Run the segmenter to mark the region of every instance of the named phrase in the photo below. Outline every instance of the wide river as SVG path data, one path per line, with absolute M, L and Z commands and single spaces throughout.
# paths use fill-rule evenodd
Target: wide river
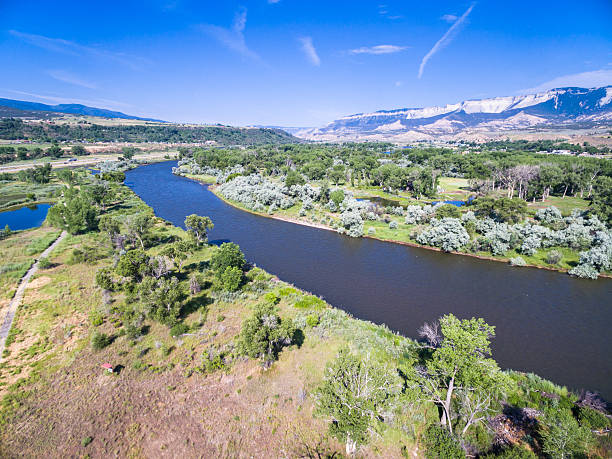
M 513 268 L 507 264 L 442 253 L 364 238 L 351 238 L 332 232 L 253 215 L 227 205 L 200 183 L 173 175 L 171 169 L 175 162 L 164 162 L 137 168 L 126 173 L 126 183 L 161 217 L 181 227 L 186 216 L 193 213 L 210 217 L 216 225 L 208 238 L 213 242 L 231 241 L 239 244 L 249 260 L 282 279 L 324 298 L 332 305 L 343 309 L 359 318 L 385 324 L 404 335 L 415 337 L 418 326 L 450 312 L 461 318 L 482 317 L 497 329 L 493 343 L 494 356 L 503 368 L 534 372 L 557 383 L 576 389 L 596 390 L 608 399 L 612 399 L 612 287 L 612 281 L 606 278 L 595 281 L 575 279 L 565 274 L 532 268 Z

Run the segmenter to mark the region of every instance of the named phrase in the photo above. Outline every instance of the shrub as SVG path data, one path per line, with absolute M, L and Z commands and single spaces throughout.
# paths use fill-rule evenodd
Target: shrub
M 434 213 L 434 209 L 431 205 L 427 205 L 423 207 L 416 205 L 411 205 L 406 208 L 406 214 L 405 223 L 409 225 L 428 221 Z
M 363 220 L 359 212 L 352 210 L 348 210 L 343 212 L 340 216 L 340 221 L 344 229 L 346 234 L 352 237 L 359 237 L 363 236 Z
M 83 447 L 87 447 L 93 440 L 94 439 L 90 436 L 86 437 L 84 437 L 81 441 L 82 448 Z
M 233 292 L 239 289 L 242 282 L 243 274 L 242 270 L 236 267 L 232 267 L 228 266 L 222 274 L 220 279 L 222 288 L 227 291 Z
M 396 221 L 391 221 L 389 224 L 389 229 L 392 229 L 393 230 L 398 228 L 398 225 Z
M 579 264 L 579 265 L 570 270 L 568 273 L 573 276 L 586 279 L 597 279 L 599 274 L 597 270 L 592 265 L 588 264 Z
M 578 421 L 580 425 L 591 429 L 595 429 L 599 430 L 609 428 L 611 427 L 612 423 L 603 413 L 592 408 L 585 406 L 580 406 L 574 410 Z
M 44 257 L 45 258 L 41 258 L 38 262 L 38 266 L 42 269 L 46 269 L 50 267 L 51 265 L 51 263 L 48 258 Z
M 555 265 L 559 263 L 560 262 L 562 258 L 562 254 L 557 250 L 552 250 L 547 254 L 546 261 L 548 264 Z
M 429 425 L 425 431 L 422 439 L 426 450 L 425 457 L 429 459 L 437 459 L 441 458 L 448 459 L 466 458 L 465 453 L 458 441 L 445 429 L 441 425 Z
M 255 310 L 251 316 L 243 322 L 242 328 L 238 340 L 238 349 L 240 353 L 253 358 L 261 358 L 267 361 L 276 360 L 281 349 L 291 343 L 296 330 L 291 319 L 281 319 L 272 305 L 266 304 L 261 304 L 256 306 Z
M 522 257 L 518 256 L 516 257 L 510 258 L 509 262 L 511 266 L 516 266 L 520 267 L 522 266 L 526 266 L 526 262 L 525 261 Z
M 440 219 L 445 218 L 457 218 L 461 217 L 461 213 L 458 207 L 454 205 L 450 204 L 444 204 L 440 206 L 436 206 L 435 211 L 435 216 Z
M 90 321 L 93 326 L 99 326 L 103 324 L 104 318 L 101 312 L 96 310 L 94 310 L 90 312 Z
M 95 280 L 97 285 L 104 290 L 113 290 L 115 286 L 112 276 L 112 269 L 107 267 L 108 268 L 102 268 L 97 271 Z
M 170 331 L 170 335 L 174 337 L 177 337 L 189 331 L 189 327 L 186 324 L 182 323 L 178 323 L 171 327 Z
M 306 324 L 310 327 L 314 328 L 315 327 L 320 323 L 320 319 L 318 315 L 316 314 L 311 314 L 306 317 Z
M 294 307 L 302 309 L 313 308 L 316 310 L 321 310 L 325 308 L 325 302 L 321 299 L 315 296 L 311 295 L 306 295 L 308 296 L 304 296 L 294 303 Z
M 269 292 L 264 295 L 264 300 L 268 303 L 273 305 L 277 305 L 280 301 L 280 297 L 276 295 L 276 294 L 272 292 Z
M 100 350 L 104 348 L 110 344 L 112 340 L 109 336 L 103 333 L 99 332 L 96 331 L 92 336 L 91 341 L 91 345 L 94 350 Z
M 344 201 L 345 197 L 344 191 L 340 189 L 336 189 L 330 193 L 330 201 L 334 203 L 336 207 L 339 207 L 342 202 Z
M 562 219 L 561 212 L 555 206 L 551 206 L 543 209 L 538 210 L 535 215 L 535 219 L 543 223 L 544 224 L 549 225 L 553 224 Z
M 376 231 L 374 227 L 369 227 L 367 233 L 369 235 L 374 235 Z
M 451 218 L 445 218 L 441 220 L 432 220 L 431 227 L 419 234 L 416 239 L 418 243 L 439 247 L 448 252 L 457 250 L 469 242 L 470 238 L 467 232 L 459 219 Z
M 495 454 L 487 454 L 483 456 L 479 456 L 485 459 L 537 459 L 536 454 L 532 451 L 528 449 L 517 446 L 513 446 L 508 448 L 503 449 Z

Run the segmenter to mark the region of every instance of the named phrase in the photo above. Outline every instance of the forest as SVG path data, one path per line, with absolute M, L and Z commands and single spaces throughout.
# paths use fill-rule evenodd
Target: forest
M 0 122 L 0 139 L 11 140 L 28 140 L 44 142 L 57 141 L 116 142 L 157 142 L 180 143 L 203 143 L 208 141 L 215 142 L 220 145 L 250 145 L 294 142 L 298 140 L 284 131 L 277 129 L 253 128 L 240 128 L 224 126 L 184 126 L 171 124 L 145 125 L 122 125 L 108 126 L 93 124 L 64 124 L 52 122 L 28 123 L 16 118 L 2 118 Z
M 552 155 L 484 149 L 477 153 L 462 154 L 446 148 L 396 148 L 387 144 L 364 144 L 320 145 L 289 145 L 240 149 L 182 149 L 183 158 L 174 173 L 190 176 L 209 176 L 219 185 L 213 189 L 232 203 L 263 214 L 292 216 L 335 229 L 351 236 L 368 236 L 435 247 L 446 251 L 500 257 L 516 266 L 533 265 L 565 270 L 578 277 L 593 278 L 612 269 L 612 238 L 609 227 L 612 220 L 612 170 L 609 160 L 600 158 Z M 444 188 L 456 188 L 450 193 Z

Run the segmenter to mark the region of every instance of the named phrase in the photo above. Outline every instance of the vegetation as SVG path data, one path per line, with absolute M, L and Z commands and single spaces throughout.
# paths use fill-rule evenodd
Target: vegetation
M 3 395 L 0 422 L 1 455 L 39 456 L 61 447 L 66 455 L 80 455 L 85 445 L 91 455 L 162 456 L 172 444 L 172 455 L 332 457 L 342 450 L 349 456 L 516 457 L 610 456 L 609 421 L 606 405 L 594 393 L 576 394 L 534 375 L 501 370 L 490 351 L 496 329 L 479 318 L 461 319 L 449 314 L 419 329 L 420 342 L 395 334 L 385 327 L 356 319 L 250 265 L 237 245 L 228 242 L 217 248 L 156 217 L 125 185 L 79 174 L 76 184 L 62 189 L 62 206 L 78 199 L 95 210 L 94 225 L 81 225 L 49 255 L 50 267 L 36 276 L 16 317 L 5 361 L 0 367 L 0 391 Z M 0 242 L 5 264 L 0 269 L 3 290 L 15 272 L 22 272 L 34 255 L 25 255 L 28 244 L 37 251 L 59 231 L 47 227 L 11 234 Z M 555 211 L 541 212 L 537 221 L 553 226 L 560 222 Z M 465 219 L 445 215 L 440 221 L 457 220 L 468 233 L 477 216 Z M 95 202 L 92 187 L 108 187 L 108 200 Z M 107 362 L 119 370 L 107 380 L 100 365 Z M 358 203 L 340 201 L 343 212 L 356 212 Z M 589 263 L 597 263 L 597 253 L 590 253 Z M 67 227 L 64 212 L 58 226 Z M 589 216 L 581 224 L 596 224 Z M 399 220 L 407 217 L 388 212 Z

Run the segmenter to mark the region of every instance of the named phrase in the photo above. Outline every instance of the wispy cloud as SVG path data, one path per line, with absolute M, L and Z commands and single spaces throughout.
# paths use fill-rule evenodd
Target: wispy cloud
M 387 18 L 388 19 L 394 20 L 403 18 L 403 16 L 401 15 L 396 15 L 390 14 L 388 7 L 388 5 L 383 4 L 379 4 L 378 7 L 378 11 L 379 15 Z
M 94 83 L 83 79 L 78 76 L 66 71 L 62 70 L 48 70 L 46 73 L 51 77 L 59 81 L 78 86 L 90 89 L 96 89 L 97 85 Z
M 298 40 L 302 43 L 302 50 L 309 61 L 312 65 L 316 66 L 320 66 L 321 62 L 319 57 L 313 44 L 313 41 L 311 37 L 302 37 Z
M 226 47 L 231 50 L 240 54 L 245 57 L 256 60 L 260 59 L 259 55 L 250 49 L 248 47 L 245 40 L 244 32 L 247 20 L 247 10 L 244 8 L 236 13 L 232 26 L 229 29 L 214 25 L 204 25 L 203 30 Z
M 455 22 L 458 18 L 456 15 L 450 14 L 446 14 L 442 16 L 441 15 L 441 19 L 446 22 L 451 23 Z
M 600 70 L 590 71 L 579 73 L 560 76 L 532 88 L 522 89 L 516 93 L 523 94 L 535 93 L 539 92 L 562 87 L 581 87 L 588 88 L 612 85 L 612 69 L 602 69 Z
M 268 3 L 271 4 L 275 4 L 280 2 L 280 0 L 268 0 Z
M 84 45 L 72 41 L 59 38 L 53 38 L 41 35 L 25 33 L 15 30 L 10 30 L 9 33 L 13 36 L 31 45 L 53 52 L 76 56 L 87 56 L 114 61 L 131 68 L 135 70 L 139 70 L 145 65 L 151 64 L 149 60 L 144 58 Z
M 460 18 L 458 18 L 449 29 L 436 43 L 430 51 L 426 54 L 422 60 L 419 68 L 418 77 L 420 79 L 427 63 L 436 53 L 452 42 L 461 25 L 463 24 L 471 12 L 475 5 L 473 3 Z
M 404 46 L 388 45 L 375 45 L 377 46 L 355 48 L 349 51 L 350 54 L 374 54 L 372 55 L 390 54 L 401 52 L 409 47 Z

